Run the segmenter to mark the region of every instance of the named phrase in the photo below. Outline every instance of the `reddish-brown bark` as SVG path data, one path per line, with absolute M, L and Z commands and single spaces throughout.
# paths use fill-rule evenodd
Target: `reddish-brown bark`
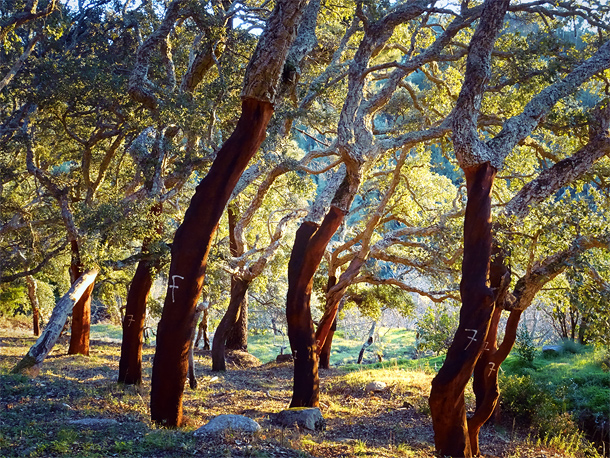
M 320 321 L 317 329 L 315 338 L 318 346 L 318 355 L 324 347 L 329 334 L 333 325 L 336 327 L 336 318 L 341 301 L 348 287 L 359 272 L 365 261 L 364 258 L 357 257 L 353 259 L 348 268 L 341 276 L 338 286 L 336 282 L 329 286 L 327 292 L 325 311 Z
M 95 285 L 90 285 L 74 308 L 72 316 L 71 336 L 68 354 L 79 354 L 89 356 L 90 324 L 91 326 L 91 294 Z
M 294 381 L 291 407 L 314 407 L 319 405 L 318 355 L 316 349 L 314 326 L 311 317 L 310 300 L 313 281 L 313 277 L 320 263 L 328 243 L 343 220 L 345 213 L 332 204 L 330 209 L 319 227 L 313 222 L 305 221 L 297 231 L 288 267 L 288 276 L 289 286 L 287 295 L 286 310 L 288 329 L 288 334 L 294 359 Z
M 476 364 L 473 374 L 473 388 L 476 398 L 476 409 L 472 417 L 468 419 L 468 430 L 472 452 L 474 456 L 480 455 L 479 442 L 479 430 L 492 415 L 496 407 L 500 394 L 498 383 L 498 374 L 500 366 L 507 357 L 515 342 L 517 330 L 521 314 L 520 310 L 512 311 L 506 325 L 504 338 L 500 347 L 497 347 L 497 332 L 502 310 L 498 306 L 494 312 L 484 349 Z
M 154 279 L 152 270 L 158 270 L 160 264 L 158 260 L 150 260 L 144 259 L 139 262 L 128 293 L 124 319 L 122 325 L 123 333 L 119 366 L 118 382 L 128 384 L 141 384 L 142 378 L 141 370 L 142 364 L 142 353 L 143 333 L 145 322 L 147 301 Z M 156 203 L 150 210 L 151 219 L 156 222 L 156 231 L 160 236 L 164 230 L 158 219 L 162 212 L 162 203 Z M 142 254 L 148 254 L 151 240 L 147 237 L 142 243 Z
M 323 344 L 319 351 L 319 368 L 326 369 L 330 369 L 330 356 L 332 345 L 332 341 L 335 332 L 337 328 L 337 318 L 336 316 Z
M 33 332 L 34 336 L 39 336 L 40 334 L 40 326 L 39 309 L 34 309 L 33 312 Z
M 212 345 L 212 371 L 222 371 L 226 370 L 225 357 L 225 345 L 228 334 L 238 321 L 242 303 L 246 295 L 250 282 L 239 278 L 232 279 L 231 296 L 230 302 L 227 310 L 215 332 Z
M 273 107 L 271 103 L 244 97 L 242 104 L 242 112 L 234 132 L 222 147 L 208 173 L 198 186 L 185 215 L 184 220 L 176 232 L 171 251 L 172 260 L 170 268 L 168 287 L 161 320 L 158 327 L 156 352 L 153 367 L 151 397 L 151 416 L 153 421 L 170 426 L 179 426 L 182 422 L 182 397 L 187 374 L 191 329 L 197 302 L 202 287 L 209 249 L 219 221 L 232 191 L 248 163 L 259 147 L 265 137 L 266 127 L 273 112 Z
M 233 319 L 229 320 L 232 324 L 226 335 L 225 348 L 229 349 L 247 351 L 248 323 L 247 312 L 248 314 L 248 297 L 245 291 L 240 302 L 238 303 L 237 316 L 237 321 L 233 323 Z M 235 236 L 235 232 L 237 221 L 237 216 L 234 209 L 229 207 L 227 211 L 228 215 L 229 229 L 230 252 L 233 257 L 241 256 L 243 253 L 239 248 Z M 231 293 L 240 291 L 240 288 L 235 288 L 234 283 L 239 280 L 236 276 L 232 276 L 231 281 Z M 235 300 L 231 298 L 231 304 Z M 224 349 L 223 351 L 223 359 L 224 357 Z
M 95 285 L 92 283 L 83 294 L 75 305 L 72 312 L 71 337 L 68 352 L 69 355 L 74 354 L 81 354 L 87 356 L 89 355 L 89 346 L 91 311 L 91 294 Z M 71 257 L 72 255 L 70 270 L 71 278 L 72 282 L 76 281 L 83 273 L 80 257 L 78 242 L 74 239 L 71 243 Z
M 464 228 L 464 252 L 460 290 L 462 302 L 459 325 L 453 342 L 447 353 L 446 361 L 433 381 L 429 400 L 435 435 L 435 443 L 438 454 L 459 457 L 468 457 L 473 456 L 468 432 L 464 399 L 464 391 L 477 361 L 484 347 L 484 343 L 490 324 L 493 308 L 494 296 L 488 281 L 492 244 L 491 221 L 491 191 L 496 173 L 496 169 L 487 163 L 475 167 L 465 168 L 468 199 L 466 209 Z
M 146 304 L 154 279 L 151 271 L 157 263 L 147 260 L 141 260 L 138 265 L 128 293 L 124 319 L 122 325 L 123 331 L 119 369 L 118 382 L 128 384 L 142 384 L 142 340 L 146 314 Z
M 226 343 L 225 345 L 226 349 L 247 351 L 248 333 L 248 295 L 245 293 L 239 306 L 239 315 L 236 323 L 232 326 L 226 339 Z
M 329 369 L 330 365 L 330 355 L 332 344 L 332 339 L 337 327 L 337 322 L 336 313 L 332 324 L 325 338 L 324 342 L 320 342 L 318 334 L 323 324 L 325 314 L 319 323 L 316 332 L 316 341 L 319 357 L 319 368 Z M 326 291 L 328 292 L 332 287 L 336 285 L 337 279 L 335 275 L 330 275 L 328 281 Z

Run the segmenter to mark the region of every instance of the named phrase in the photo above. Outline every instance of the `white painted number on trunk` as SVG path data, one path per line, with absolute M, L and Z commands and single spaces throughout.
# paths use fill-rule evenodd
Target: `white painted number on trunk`
M 475 338 L 478 332 L 478 330 L 474 329 L 465 329 L 465 331 L 469 332 L 473 332 L 472 336 L 470 336 L 467 338 L 471 340 L 465 348 L 465 350 L 468 349 L 468 348 L 472 343 L 477 341 L 477 339 Z
M 135 322 L 135 319 L 134 319 L 132 314 L 128 315 L 125 316 L 126 320 L 128 323 L 127 327 L 130 327 L 133 322 Z
M 177 289 L 179 288 L 175 283 L 176 278 L 183 279 L 185 278 L 179 275 L 172 275 L 172 283 L 169 287 L 172 291 L 172 302 L 175 302 L 175 298 L 174 295 L 175 289 Z
M 495 370 L 495 364 L 496 363 L 492 362 L 487 363 L 491 366 L 489 375 L 490 377 Z

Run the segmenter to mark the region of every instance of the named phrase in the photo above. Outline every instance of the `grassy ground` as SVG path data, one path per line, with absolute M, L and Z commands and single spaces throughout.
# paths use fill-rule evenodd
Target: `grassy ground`
M 188 426 L 178 430 L 158 429 L 149 419 L 150 372 L 154 348 L 144 347 L 144 384 L 139 388 L 116 385 L 120 342 L 93 338 L 90 357 L 66 356 L 67 341 L 60 342 L 45 362 L 38 377 L 34 379 L 10 374 L 10 370 L 34 342 L 25 329 L 0 329 L 0 457 L 111 457 L 224 457 L 433 457 L 433 436 L 427 403 L 430 382 L 434 373 L 433 364 L 409 366 L 401 360 L 385 362 L 383 367 L 359 366 L 356 370 L 336 369 L 321 372 L 321 409 L 327 421 L 327 431 L 311 434 L 277 427 L 271 422 L 274 414 L 287 407 L 290 399 L 292 380 L 292 365 L 271 363 L 246 367 L 229 366 L 230 370 L 221 374 L 210 372 L 211 362 L 208 353 L 199 352 L 196 362 L 200 387 L 196 390 L 185 389 L 184 408 L 189 420 Z M 515 430 L 487 427 L 481 433 L 482 450 L 487 457 L 565 457 L 576 455 L 560 453 L 551 447 L 541 447 L 527 441 Z M 192 432 L 218 414 L 233 413 L 247 416 L 261 423 L 262 431 L 251 438 L 232 434 L 213 439 L 196 438 Z M 370 380 L 386 381 L 389 389 L 374 395 L 366 394 L 364 388 Z M 112 424 L 97 426 L 81 426 L 70 422 L 86 418 L 100 418 L 117 421 Z M 245 366 L 256 364 L 256 360 L 241 359 Z M 471 395 L 467 401 L 472 408 Z
M 380 339 L 368 348 L 364 355 L 364 363 L 379 361 L 377 355 L 381 355 L 383 359 L 388 360 L 407 357 L 413 354 L 415 349 L 415 332 L 410 330 L 381 328 L 379 333 Z M 280 352 L 280 347 L 285 346 L 284 352 L 289 353 L 289 343 L 287 337 L 275 336 L 269 334 L 249 335 L 248 350 L 264 363 L 274 360 Z M 356 363 L 363 341 L 352 338 L 345 338 L 343 331 L 337 331 L 333 338 L 330 361 L 331 365 L 343 365 Z

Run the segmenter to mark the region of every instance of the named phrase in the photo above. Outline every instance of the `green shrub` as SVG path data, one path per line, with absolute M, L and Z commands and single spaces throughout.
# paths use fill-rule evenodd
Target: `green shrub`
M 527 329 L 525 326 L 520 326 L 518 329 L 516 338 L 515 349 L 518 358 L 523 366 L 531 366 L 536 356 L 537 352 L 533 337 L 531 333 Z
M 545 391 L 528 375 L 516 375 L 500 378 L 503 408 L 512 415 L 519 421 L 528 425 L 535 425 L 540 420 L 544 418 L 549 418 L 559 413 L 559 409 L 551 396 Z
M 457 313 L 450 311 L 445 305 L 429 307 L 422 317 L 416 324 L 417 339 L 416 342 L 416 348 L 419 353 L 428 350 L 433 352 L 437 355 L 447 350 L 451 344 L 458 325 L 458 317 Z
M 562 342 L 563 351 L 566 353 L 575 354 L 579 354 L 583 352 L 583 350 L 584 346 L 581 344 L 570 339 L 564 339 Z

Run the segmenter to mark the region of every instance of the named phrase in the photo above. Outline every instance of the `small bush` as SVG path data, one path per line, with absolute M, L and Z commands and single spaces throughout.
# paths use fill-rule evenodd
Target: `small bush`
M 458 315 L 454 311 L 450 311 L 446 306 L 429 307 L 422 317 L 416 324 L 416 330 L 417 334 L 416 347 L 417 352 L 421 353 L 428 350 L 433 352 L 437 355 L 447 350 L 452 343 L 458 324 Z
M 583 345 L 579 344 L 579 343 L 569 339 L 565 339 L 562 343 L 563 351 L 566 353 L 575 354 L 579 354 L 583 352 Z
M 515 349 L 517 356 L 521 363 L 525 366 L 531 366 L 536 356 L 537 352 L 533 337 L 530 333 L 525 326 L 520 326 L 517 332 L 515 347 Z
M 560 412 L 552 397 L 540 387 L 535 382 L 529 375 L 504 377 L 500 381 L 502 400 L 504 409 L 514 416 L 518 420 L 523 423 L 535 425 L 542 418 L 547 418 Z

